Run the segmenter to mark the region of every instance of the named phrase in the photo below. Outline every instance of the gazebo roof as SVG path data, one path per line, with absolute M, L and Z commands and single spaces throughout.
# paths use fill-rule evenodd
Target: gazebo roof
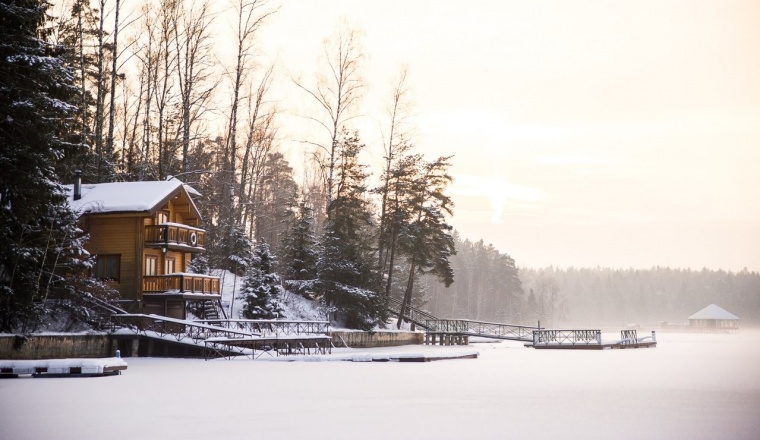
M 739 320 L 740 318 L 733 314 L 718 306 L 714 304 L 708 306 L 689 317 L 688 320 Z

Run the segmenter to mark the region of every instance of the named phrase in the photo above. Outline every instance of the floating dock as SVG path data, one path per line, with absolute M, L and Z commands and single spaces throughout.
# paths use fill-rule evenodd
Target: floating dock
M 19 376 L 46 377 L 94 377 L 120 375 L 122 371 L 127 369 L 127 363 L 119 357 L 99 359 L 58 359 L 36 360 L 0 360 L 0 378 L 18 378 Z
M 525 344 L 526 347 L 531 347 L 537 349 L 564 349 L 587 350 L 622 349 L 652 348 L 657 346 L 655 331 L 649 336 L 638 338 L 636 330 L 622 330 L 620 340 L 612 341 L 602 341 L 601 330 L 553 330 L 538 330 L 533 332 L 533 341 Z

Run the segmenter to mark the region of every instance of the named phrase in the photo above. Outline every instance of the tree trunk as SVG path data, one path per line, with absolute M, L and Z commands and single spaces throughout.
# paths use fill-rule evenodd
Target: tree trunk
M 410 265 L 409 279 L 408 280 L 404 297 L 402 301 L 401 307 L 399 313 L 399 318 L 397 324 L 397 329 L 400 329 L 404 319 L 404 315 L 410 304 L 411 300 L 414 282 L 414 273 L 416 269 L 416 262 L 413 258 Z

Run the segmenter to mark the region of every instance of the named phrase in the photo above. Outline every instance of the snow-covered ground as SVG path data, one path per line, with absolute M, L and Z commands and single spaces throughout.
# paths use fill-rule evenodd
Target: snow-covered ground
M 120 376 L 100 378 L 13 379 L 0 381 L 0 439 L 77 439 L 384 439 L 395 438 L 418 439 L 751 439 L 760 439 L 760 333 L 747 331 L 734 335 L 658 334 L 659 345 L 656 349 L 588 351 L 531 350 L 515 342 L 469 346 L 481 353 L 480 358 L 423 363 L 375 362 L 276 362 L 138 358 L 126 359 L 130 367 Z M 464 349 L 460 347 L 416 347 L 360 350 L 356 353 L 410 352 L 443 353 Z

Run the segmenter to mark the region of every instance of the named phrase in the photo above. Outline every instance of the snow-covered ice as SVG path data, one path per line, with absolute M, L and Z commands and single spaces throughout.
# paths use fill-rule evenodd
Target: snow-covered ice
M 102 378 L 14 379 L 0 381 L 0 439 L 110 439 L 382 439 L 395 438 L 426 439 L 705 439 L 760 439 L 760 333 L 745 330 L 735 335 L 658 334 L 659 346 L 652 349 L 595 351 L 533 350 L 514 342 L 479 344 L 473 347 L 400 347 L 356 351 L 357 355 L 402 352 L 431 354 L 465 350 L 479 350 L 480 358 L 420 363 L 382 362 L 276 362 L 141 358 L 128 358 L 129 368 L 120 376 Z

